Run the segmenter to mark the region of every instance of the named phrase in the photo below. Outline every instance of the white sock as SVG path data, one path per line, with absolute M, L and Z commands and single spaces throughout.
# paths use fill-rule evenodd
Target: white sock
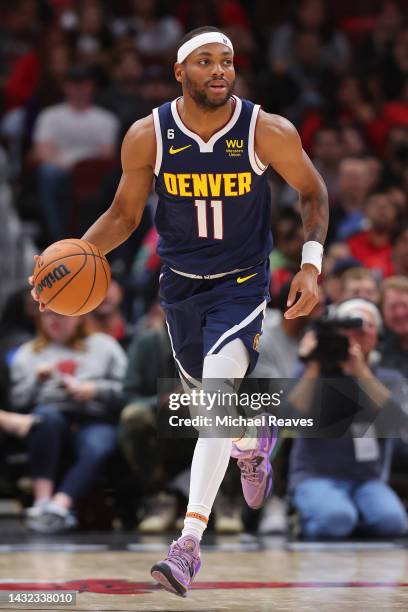
M 191 469 L 189 502 L 187 508 L 187 512 L 202 516 L 204 520 L 193 516 L 186 516 L 182 536 L 189 534 L 194 536 L 201 540 L 202 535 L 207 525 L 206 520 L 209 516 L 216 496 L 228 466 L 233 442 L 231 438 L 208 438 L 200 437 L 197 441 L 193 457 Z M 238 339 L 223 347 L 217 355 L 205 356 L 203 370 L 203 391 L 214 391 L 215 379 L 224 379 L 218 381 L 218 388 L 222 391 L 223 381 L 232 381 L 239 380 L 244 377 L 249 364 L 249 358 L 248 353 L 242 341 Z M 231 389 L 230 384 L 225 387 L 229 393 Z
M 187 513 L 194 513 L 200 515 L 208 520 L 215 498 L 225 474 L 229 461 L 231 453 L 232 440 L 228 438 L 199 438 L 196 444 L 191 469 L 189 502 L 187 508 Z M 207 521 L 186 515 L 182 536 L 189 534 L 194 536 L 201 540 L 202 535 L 207 525 Z

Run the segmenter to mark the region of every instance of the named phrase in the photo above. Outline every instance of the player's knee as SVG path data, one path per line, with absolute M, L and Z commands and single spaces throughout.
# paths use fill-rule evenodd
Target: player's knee
M 222 347 L 218 353 L 206 356 L 204 360 L 203 379 L 217 379 L 221 378 L 228 379 L 241 379 L 244 377 L 249 365 L 249 354 L 242 340 L 238 338 Z

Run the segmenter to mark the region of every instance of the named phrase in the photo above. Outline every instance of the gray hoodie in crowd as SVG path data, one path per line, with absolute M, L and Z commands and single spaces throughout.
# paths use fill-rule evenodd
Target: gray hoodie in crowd
M 11 402 L 14 408 L 21 410 L 28 409 L 40 404 L 52 404 L 58 409 L 79 411 L 86 414 L 108 418 L 114 418 L 117 414 L 122 395 L 122 383 L 127 365 L 127 357 L 123 349 L 115 339 L 103 333 L 95 333 L 83 339 L 84 350 L 78 350 L 51 342 L 40 351 L 34 352 L 32 342 L 25 343 L 17 350 L 11 365 Z M 82 404 L 72 401 L 63 384 L 63 379 L 66 374 L 71 375 L 81 381 L 95 381 L 97 390 L 96 397 L 90 401 Z M 54 366 L 53 374 L 42 383 L 36 374 L 39 365 L 46 363 Z

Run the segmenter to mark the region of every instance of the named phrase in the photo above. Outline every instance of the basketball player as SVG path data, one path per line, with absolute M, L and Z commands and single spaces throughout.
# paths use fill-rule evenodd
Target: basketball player
M 292 281 L 286 318 L 308 315 L 318 301 L 317 279 L 320 269 L 328 221 L 327 193 L 323 181 L 304 152 L 296 128 L 282 117 L 265 113 L 256 105 L 233 95 L 235 74 L 232 42 L 215 27 L 203 27 L 188 33 L 180 43 L 174 68 L 175 77 L 182 87 L 182 97 L 154 109 L 151 115 L 135 123 L 125 137 L 122 148 L 123 173 L 112 205 L 85 234 L 84 238 L 106 253 L 123 243 L 137 227 L 154 178 L 159 199 L 155 220 L 160 239 L 158 249 L 163 265 L 160 281 L 160 299 L 165 312 L 174 355 L 183 383 L 191 388 L 202 384 L 203 389 L 209 389 L 216 379 L 228 381 L 240 380 L 255 367 L 264 311 L 268 297 L 268 257 L 272 247 L 270 196 L 265 169 L 271 166 L 291 185 L 299 191 L 305 238 L 301 268 Z M 269 429 L 249 432 L 239 440 L 199 437 L 192 460 L 190 494 L 182 536 L 172 544 L 167 557 L 152 567 L 152 576 L 168 590 L 184 596 L 200 566 L 200 543 L 214 500 L 232 456 L 238 459 L 244 496 L 250 507 L 260 508 L 271 491 L 270 456 L 275 440 Z

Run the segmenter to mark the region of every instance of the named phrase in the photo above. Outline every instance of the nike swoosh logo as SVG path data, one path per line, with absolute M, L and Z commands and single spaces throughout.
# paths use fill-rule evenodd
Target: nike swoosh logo
M 170 148 L 169 151 L 170 154 L 176 154 L 192 146 L 191 144 L 176 149 L 174 149 L 173 144 Z
M 244 282 L 257 275 L 259 273 L 254 273 L 250 275 L 245 277 L 239 277 L 236 279 L 238 284 L 244 283 Z

